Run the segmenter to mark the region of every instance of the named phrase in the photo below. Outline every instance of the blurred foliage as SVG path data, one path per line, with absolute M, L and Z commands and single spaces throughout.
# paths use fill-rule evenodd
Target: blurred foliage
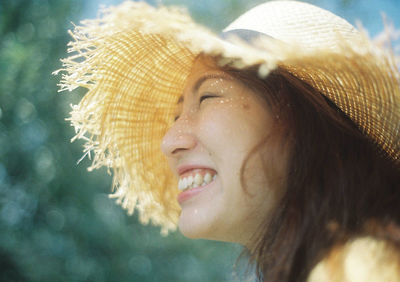
M 89 173 L 85 170 L 90 161 L 86 159 L 79 165 L 75 164 L 82 154 L 81 142 L 70 144 L 70 139 L 75 133 L 65 120 L 70 110 L 70 104 L 76 104 L 82 96 L 82 91 L 57 94 L 59 78 L 50 74 L 61 66 L 59 59 L 66 56 L 66 45 L 70 38 L 66 30 L 73 28 L 71 22 L 79 23 L 91 0 L 0 0 L 0 281 L 228 281 L 233 279 L 233 266 L 241 248 L 231 244 L 182 238 L 178 232 L 162 238 L 159 228 L 139 225 L 136 215 L 130 217 L 107 196 L 111 186 L 111 178 L 104 169 Z M 224 1 L 206 0 L 199 1 L 177 0 L 149 1 L 153 4 L 161 3 L 186 6 L 196 20 L 218 31 L 242 12 L 265 0 L 228 0 Z M 340 0 L 343 6 L 349 5 L 352 0 Z

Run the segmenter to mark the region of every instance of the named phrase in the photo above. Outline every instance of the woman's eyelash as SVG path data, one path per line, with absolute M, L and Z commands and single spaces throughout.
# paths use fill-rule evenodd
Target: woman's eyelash
M 206 94 L 200 97 L 200 103 L 204 100 L 210 98 L 220 97 L 218 95 L 212 94 Z M 181 115 L 176 115 L 174 118 L 174 122 L 178 120 L 180 116 Z
M 200 97 L 200 103 L 204 100 L 208 98 L 212 98 L 219 97 L 218 95 L 211 94 L 207 94 Z

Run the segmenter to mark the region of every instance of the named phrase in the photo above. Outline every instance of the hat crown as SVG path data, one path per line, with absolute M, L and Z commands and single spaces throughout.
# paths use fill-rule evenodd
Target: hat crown
M 334 49 L 339 46 L 341 40 L 349 40 L 353 41 L 361 35 L 353 26 L 344 19 L 328 11 L 307 3 L 295 1 L 272 1 L 256 6 L 240 16 L 223 30 L 225 32 L 238 29 L 246 29 L 262 33 L 284 42 L 299 44 L 307 48 L 324 48 Z

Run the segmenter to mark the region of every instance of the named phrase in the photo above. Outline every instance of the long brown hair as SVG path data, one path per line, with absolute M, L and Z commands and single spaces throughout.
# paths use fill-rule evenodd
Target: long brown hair
M 390 225 L 400 226 L 400 176 L 399 169 L 382 150 L 360 131 L 350 119 L 328 99 L 313 88 L 287 72 L 279 69 L 263 80 L 257 78 L 256 68 L 242 71 L 225 68 L 227 72 L 264 95 L 268 102 L 272 104 L 276 115 L 285 126 L 286 137 L 291 143 L 291 155 L 286 182 L 286 191 L 278 206 L 254 238 L 253 246 L 249 251 L 251 260 L 255 265 L 259 280 L 270 281 L 305 281 L 312 268 L 334 245 L 353 237 L 370 233 L 378 234 L 368 227 L 373 221 L 383 228 Z M 400 239 L 387 236 L 399 243 Z

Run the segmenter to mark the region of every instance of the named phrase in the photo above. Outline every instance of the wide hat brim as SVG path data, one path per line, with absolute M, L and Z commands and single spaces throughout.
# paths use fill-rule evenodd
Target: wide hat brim
M 259 6 L 246 13 L 228 27 L 225 31 L 248 30 L 267 35 L 250 41 L 244 41 L 238 36 L 231 36 L 224 39 L 196 23 L 183 11 L 177 8 L 154 8 L 144 3 L 126 2 L 119 6 L 105 9 L 99 19 L 84 21 L 71 34 L 74 40 L 68 44 L 71 56 L 63 60 L 61 91 L 81 87 L 89 89 L 78 105 L 74 105 L 69 119 L 76 130 L 76 138 L 86 139 L 85 151 L 93 156 L 92 170 L 103 166 L 111 169 L 113 174 L 113 196 L 131 214 L 137 208 L 141 222 L 162 226 L 162 233 L 175 229 L 180 209 L 176 199 L 178 192 L 177 183 L 160 148 L 162 138 L 173 122 L 174 111 L 194 61 L 200 53 L 216 57 L 221 65 L 228 65 L 240 69 L 257 65 L 260 77 L 264 77 L 278 67 L 287 71 L 312 86 L 335 103 L 388 157 L 399 163 L 400 155 L 400 82 L 398 67 L 393 53 L 372 43 L 366 36 L 356 30 L 344 20 L 326 11 L 308 4 L 291 1 L 274 1 Z

